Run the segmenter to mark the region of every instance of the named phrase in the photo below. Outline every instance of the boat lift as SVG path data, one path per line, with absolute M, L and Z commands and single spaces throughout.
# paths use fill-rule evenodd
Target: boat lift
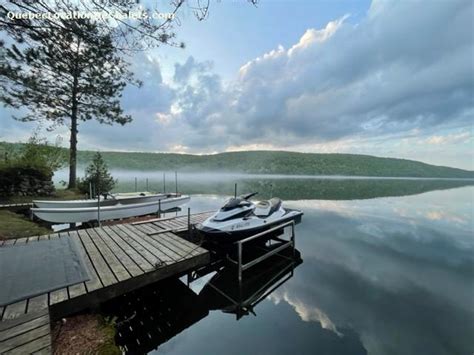
M 223 257 L 219 252 L 215 252 L 213 260 L 207 265 L 201 268 L 188 273 L 187 278 L 188 285 L 192 282 L 212 272 L 216 272 L 224 266 L 228 262 L 232 265 L 237 267 L 237 278 L 239 283 L 242 283 L 243 273 L 250 268 L 275 255 L 283 258 L 292 260 L 296 257 L 295 240 L 295 221 L 293 220 L 278 225 L 269 229 L 236 242 L 231 246 L 237 248 L 237 258 L 235 259 L 227 253 Z M 257 256 L 249 260 L 244 260 L 244 247 L 249 248 L 257 249 L 261 252 Z M 251 244 L 257 240 L 271 243 L 276 241 L 279 245 L 268 249 L 264 247 L 253 244 Z M 188 218 L 188 238 L 193 236 L 194 227 Z M 291 259 L 281 253 L 288 248 L 291 248 Z M 289 228 L 290 234 L 288 239 L 283 239 L 285 232 Z M 190 212 L 188 208 L 188 216 Z
M 259 233 L 241 240 L 235 242 L 238 252 L 238 259 L 234 260 L 228 255 L 226 259 L 238 267 L 238 278 L 239 282 L 242 281 L 242 274 L 244 271 L 278 253 L 287 248 L 292 247 L 294 256 L 295 250 L 295 222 L 294 220 L 281 224 Z M 290 240 L 285 240 L 278 237 L 270 237 L 269 240 L 275 240 L 280 241 L 281 245 L 246 263 L 243 262 L 243 245 L 264 237 L 265 236 L 280 231 L 284 232 L 287 227 L 291 228 Z M 285 233 L 281 233 L 282 236 Z

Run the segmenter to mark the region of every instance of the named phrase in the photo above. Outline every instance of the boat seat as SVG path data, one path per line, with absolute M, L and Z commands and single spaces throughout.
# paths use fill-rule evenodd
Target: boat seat
M 273 198 L 267 201 L 261 201 L 257 203 L 254 212 L 255 215 L 259 217 L 267 217 L 280 208 L 282 201 L 278 198 Z

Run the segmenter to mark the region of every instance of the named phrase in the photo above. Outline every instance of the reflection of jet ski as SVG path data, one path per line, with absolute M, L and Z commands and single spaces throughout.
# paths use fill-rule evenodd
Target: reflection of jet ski
M 221 310 L 227 313 L 235 313 L 238 319 L 253 312 L 253 308 L 264 299 L 272 292 L 292 277 L 294 268 L 303 262 L 297 249 L 293 256 L 293 250 L 287 249 L 274 256 L 273 256 L 253 267 L 249 271 L 245 272 L 241 283 L 238 282 L 235 268 L 231 267 L 225 267 L 210 279 L 199 294 L 200 301 L 204 306 L 210 310 Z
M 220 243 L 232 242 L 258 233 L 289 221 L 299 222 L 303 213 L 302 211 L 284 208 L 280 199 L 274 198 L 267 201 L 253 202 L 248 199 L 257 194 L 257 192 L 229 199 L 215 214 L 195 227 L 209 240 Z

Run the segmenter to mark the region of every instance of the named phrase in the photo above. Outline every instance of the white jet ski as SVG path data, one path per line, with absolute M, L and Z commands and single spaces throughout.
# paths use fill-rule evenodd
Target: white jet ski
M 301 211 L 282 207 L 282 201 L 278 198 L 273 198 L 267 201 L 254 202 L 249 200 L 257 192 L 229 199 L 217 212 L 202 223 L 196 226 L 197 230 L 204 235 L 206 239 L 213 242 L 222 243 L 233 242 L 250 236 L 292 220 L 299 222 L 304 212 Z

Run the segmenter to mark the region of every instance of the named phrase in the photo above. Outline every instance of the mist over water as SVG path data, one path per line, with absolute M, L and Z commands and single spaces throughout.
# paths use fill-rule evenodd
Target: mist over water
M 198 173 L 177 173 L 177 187 L 175 172 L 123 170 L 111 170 L 111 174 L 118 182 L 113 192 L 147 191 L 164 192 L 173 192 L 177 190 L 182 193 L 191 194 L 223 195 L 230 196 L 234 194 L 236 183 L 238 194 L 253 192 L 259 192 L 258 198 L 280 197 L 287 200 L 312 198 L 316 199 L 345 200 L 363 199 L 379 197 L 412 195 L 435 190 L 474 185 L 474 179 L 441 179 L 419 178 L 383 178 L 352 176 L 320 176 L 266 175 L 204 172 Z M 61 186 L 60 181 L 67 181 L 68 174 L 67 170 L 61 170 L 54 175 L 54 180 L 57 186 Z M 78 177 L 84 176 L 84 170 L 78 170 Z

